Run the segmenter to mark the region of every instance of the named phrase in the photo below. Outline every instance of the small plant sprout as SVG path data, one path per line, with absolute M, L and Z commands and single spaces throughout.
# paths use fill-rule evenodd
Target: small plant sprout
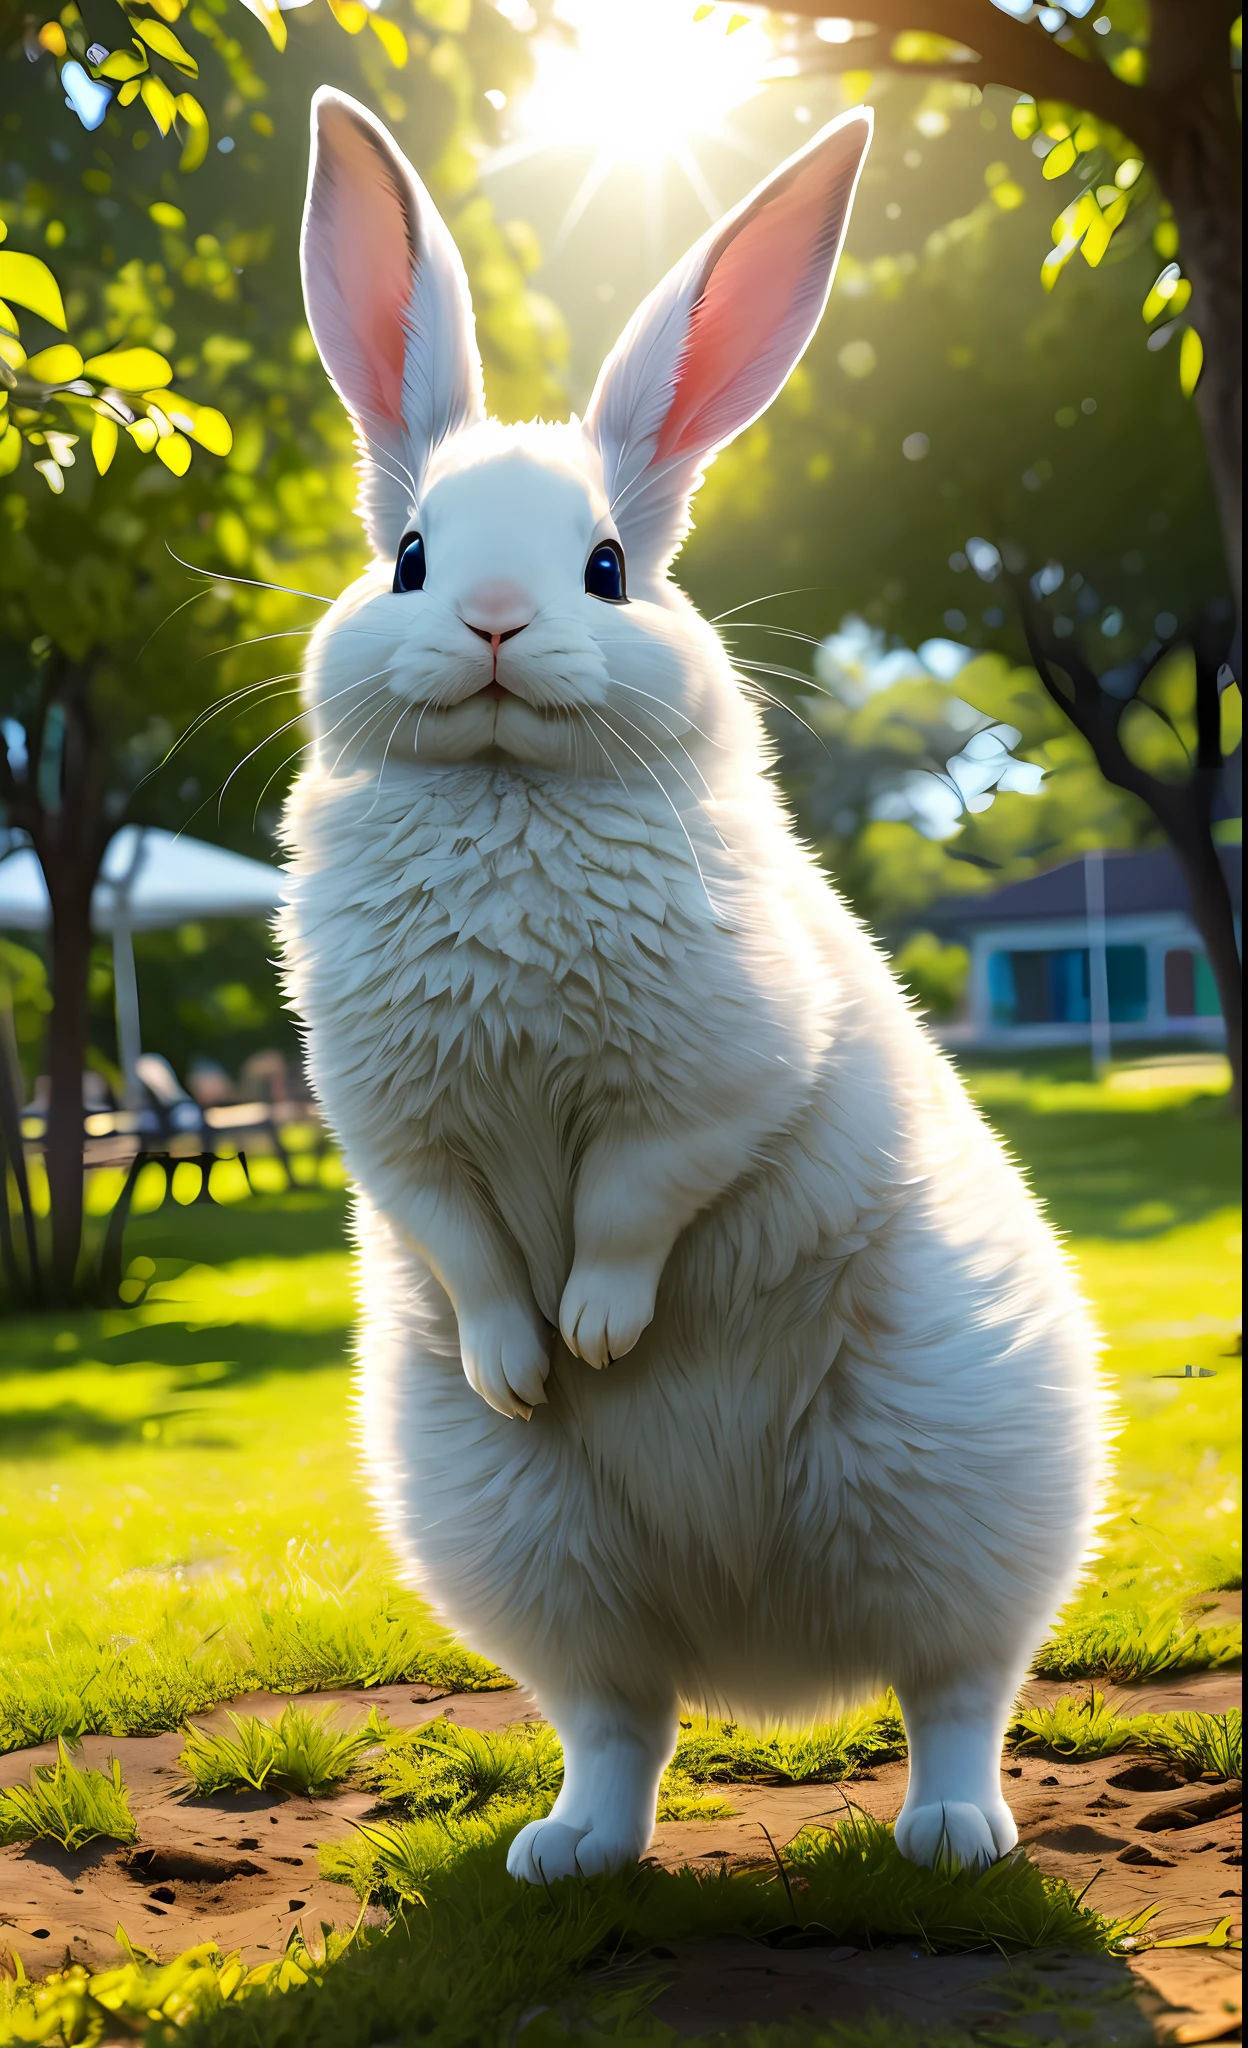
M 562 1781 L 563 1751 L 553 1728 L 522 1726 L 493 1735 L 459 1727 L 442 1717 L 419 1729 L 389 1739 L 382 1753 L 364 1767 L 363 1782 L 387 1801 L 401 1802 L 413 1819 L 462 1820 L 497 1809 L 501 1803 L 549 1806 Z
M 139 1836 L 125 1793 L 120 1763 L 114 1758 L 107 1772 L 73 1764 L 62 1738 L 58 1738 L 58 1756 L 55 1764 L 31 1766 L 29 1784 L 0 1792 L 0 1845 L 43 1839 L 54 1841 L 68 1852 L 77 1852 L 92 1840 L 103 1837 L 133 1844 Z
M 1191 1778 L 1216 1778 L 1220 1781 L 1242 1780 L 1242 1710 L 1231 1709 L 1221 1714 L 1187 1712 L 1158 1716 L 1150 1735 L 1149 1748 Z
M 1034 1668 L 1038 1676 L 1061 1679 L 1093 1679 L 1120 1684 L 1197 1670 L 1226 1668 L 1238 1662 L 1242 1654 L 1242 1627 L 1234 1622 L 1203 1628 L 1187 1619 L 1181 1602 L 1171 1601 L 1149 1613 L 1139 1606 L 1085 1616 L 1058 1628 L 1036 1657 Z
M 317 1797 L 333 1788 L 354 1771 L 368 1750 L 383 1740 L 387 1729 L 374 1709 L 363 1723 L 346 1732 L 332 1726 L 332 1708 L 318 1715 L 292 1705 L 285 1708 L 276 1723 L 258 1717 L 227 1713 L 236 1735 L 209 1734 L 189 1725 L 179 1761 L 201 1797 L 228 1791 L 271 1789 Z

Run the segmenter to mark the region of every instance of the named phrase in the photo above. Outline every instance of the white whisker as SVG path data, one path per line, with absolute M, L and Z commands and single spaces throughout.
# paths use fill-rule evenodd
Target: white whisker
M 223 582 L 264 589 L 294 597 L 304 598 L 330 606 L 336 603 L 335 599 L 266 581 L 233 575 L 221 571 L 209 570 L 185 561 L 165 542 L 167 551 L 176 562 L 187 570 L 212 582 Z
M 712 917 L 720 915 L 711 899 L 696 849 L 687 827 L 669 791 L 665 789 L 661 779 L 639 753 L 614 728 L 602 713 L 595 708 L 586 706 L 586 710 L 603 724 L 615 739 L 634 757 L 650 776 L 665 798 L 685 837 Z
M 818 591 L 819 586 L 798 586 L 785 590 L 777 590 L 746 601 L 739 605 L 728 609 L 710 619 L 709 623 L 715 625 L 759 604 L 792 595 L 812 594 Z
M 681 746 L 682 751 L 696 774 L 700 776 L 706 795 L 710 800 L 714 802 L 714 792 L 707 781 L 706 777 L 686 749 Z M 612 709 L 616 716 L 620 717 L 630 728 L 638 733 L 641 738 L 649 740 L 650 736 L 641 726 L 626 716 L 618 706 L 613 705 Z M 700 802 L 698 793 L 683 775 L 675 763 L 669 760 L 669 765 L 688 792 L 696 802 Z M 680 742 L 670 728 L 663 727 L 676 742 L 679 747 Z

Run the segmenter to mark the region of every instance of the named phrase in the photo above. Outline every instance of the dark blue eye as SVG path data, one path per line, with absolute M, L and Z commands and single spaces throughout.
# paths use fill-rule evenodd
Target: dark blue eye
M 405 535 L 399 546 L 393 585 L 393 590 L 397 593 L 421 591 L 426 579 L 426 566 L 424 542 L 419 532 L 411 532 Z
M 616 541 L 605 541 L 595 548 L 588 560 L 585 573 L 585 588 L 587 593 L 605 601 L 622 602 L 626 598 L 624 556 L 621 548 Z

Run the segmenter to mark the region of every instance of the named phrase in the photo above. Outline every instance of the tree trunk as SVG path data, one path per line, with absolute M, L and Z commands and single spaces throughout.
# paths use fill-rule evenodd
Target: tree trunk
M 51 992 L 52 1009 L 48 1027 L 48 1070 L 51 1090 L 45 1152 L 51 1208 L 51 1293 L 53 1300 L 65 1304 L 73 1300 L 82 1238 L 84 1190 L 83 1149 L 83 1075 L 89 1042 L 90 905 L 95 872 L 84 875 L 76 864 L 66 872 L 58 862 L 47 876 L 53 911 Z
M 1242 1115 L 1242 967 L 1237 943 L 1233 906 L 1216 847 L 1208 831 L 1190 830 L 1173 820 L 1162 820 L 1188 886 L 1192 919 L 1204 943 L 1206 954 L 1216 982 L 1227 1035 L 1227 1049 L 1232 1075 L 1232 1102 L 1237 1113 Z
M 81 1249 L 84 1206 L 83 1139 L 83 1075 L 89 1041 L 90 912 L 93 893 L 109 833 L 103 822 L 108 753 L 107 739 L 96 720 L 91 700 L 92 669 L 58 657 L 47 678 L 42 711 L 32 730 L 30 767 L 22 787 L 8 789 L 12 820 L 28 832 L 41 865 L 52 909 L 52 1008 L 46 1041 L 50 1096 L 45 1152 L 51 1210 L 52 1253 L 49 1292 L 53 1301 L 64 1304 L 73 1300 Z

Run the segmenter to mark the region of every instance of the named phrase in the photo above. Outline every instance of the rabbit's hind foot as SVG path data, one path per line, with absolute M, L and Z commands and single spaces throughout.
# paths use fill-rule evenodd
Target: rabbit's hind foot
M 910 1778 L 907 1796 L 894 1830 L 897 1846 L 907 1859 L 927 1867 L 984 1868 L 1008 1853 L 1018 1841 L 1017 1828 L 1001 1791 L 1000 1764 L 1003 1737 L 1018 1682 L 1011 1674 L 925 1692 L 912 1687 L 901 1695 L 910 1748 Z
M 894 1829 L 897 1846 L 908 1860 L 921 1865 L 953 1869 L 984 1869 L 1008 1853 L 1017 1841 L 1017 1829 L 1004 1799 L 998 1799 L 992 1811 L 986 1812 L 977 1804 L 966 1801 L 941 1802 L 905 1808 Z
M 552 1708 L 550 1715 L 562 1739 L 565 1758 L 565 1781 L 549 1817 L 529 1823 L 513 1840 L 506 1863 L 510 1874 L 519 1880 L 542 1885 L 566 1876 L 586 1876 L 612 1871 L 639 1860 L 648 1846 L 654 1825 L 659 1777 L 675 1745 L 676 1719 L 673 1709 L 646 1709 L 616 1701 L 608 1705 L 579 1703 Z

